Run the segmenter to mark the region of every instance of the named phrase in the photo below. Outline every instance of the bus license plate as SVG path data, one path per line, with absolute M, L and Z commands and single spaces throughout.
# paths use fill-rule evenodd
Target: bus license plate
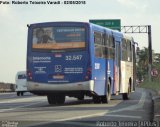
M 64 79 L 64 75 L 53 75 L 53 79 Z

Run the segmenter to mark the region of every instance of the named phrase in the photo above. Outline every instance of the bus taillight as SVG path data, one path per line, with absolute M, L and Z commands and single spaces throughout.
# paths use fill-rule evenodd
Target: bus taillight
M 87 68 L 87 72 L 85 78 L 85 80 L 87 80 L 91 78 L 91 71 L 92 69 L 91 68 Z
M 91 68 L 87 68 L 87 74 L 91 74 L 91 70 L 93 70 Z

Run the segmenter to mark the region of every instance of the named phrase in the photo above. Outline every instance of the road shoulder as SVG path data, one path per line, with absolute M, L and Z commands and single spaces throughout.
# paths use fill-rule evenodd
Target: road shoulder
M 150 90 L 151 96 L 152 94 L 153 108 L 154 116 L 153 117 L 153 121 L 160 121 L 160 91 L 158 91 Z

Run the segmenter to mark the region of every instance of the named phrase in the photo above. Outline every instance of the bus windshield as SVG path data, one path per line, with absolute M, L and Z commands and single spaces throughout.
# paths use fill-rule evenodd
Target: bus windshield
M 84 49 L 85 47 L 85 28 L 83 27 L 38 27 L 40 28 L 35 28 L 33 29 L 32 38 L 32 49 L 39 50 L 60 50 L 71 49 L 75 49 L 79 50 L 80 49 Z
M 20 74 L 22 75 L 18 75 L 18 79 L 26 79 L 26 75 L 24 74 Z

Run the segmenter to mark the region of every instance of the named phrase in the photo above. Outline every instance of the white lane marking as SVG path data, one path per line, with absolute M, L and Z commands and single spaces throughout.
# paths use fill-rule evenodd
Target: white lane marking
M 15 98 L 17 99 L 11 98 L 13 100 L 8 99 L 6 100 L 2 100 L 1 99 L 0 104 L 3 103 L 10 103 L 23 102 L 27 102 L 35 100 L 41 100 L 45 98 L 46 100 L 46 97 L 43 97 L 39 96 L 41 97 L 37 96 L 39 97 L 35 96 L 37 97 L 24 98 Z
M 5 112 L 15 110 L 19 108 L 29 107 L 30 106 L 42 103 L 45 101 L 40 101 L 42 102 L 38 102 L 26 105 L 20 106 L 14 108 L 4 109 L 0 109 L 1 114 L 3 112 Z
M 16 94 L 16 92 L 8 92 L 4 93 L 0 93 L 0 95 L 11 94 Z
M 8 103 L 6 104 L 10 103 L 8 104 L 13 103 L 22 103 L 29 102 L 32 104 L 29 104 L 18 106 L 14 108 L 2 109 L 0 109 L 0 112 L 5 112 L 15 110 L 19 108 L 29 107 L 30 106 L 42 103 L 46 101 L 46 97 L 36 96 L 37 97 L 25 98 L 15 98 L 17 99 L 11 98 L 14 100 L 2 100 L 0 103 L 1 104 L 3 104 Z
M 120 117 L 127 118 L 134 118 L 141 119 L 143 117 L 139 116 L 135 116 L 125 115 L 120 115 L 112 114 L 108 114 L 104 116 L 114 117 L 118 117 L 122 118 Z
M 15 97 L 17 97 L 16 93 L 0 93 L 0 95 L 1 97 L 2 95 L 2 99 L 0 96 L 0 98 L 1 100 L 4 99 L 9 99 Z M 3 97 L 4 95 L 9 95 L 4 97 Z
M 6 99 L 9 99 L 15 97 L 17 97 L 17 95 L 13 95 L 10 97 Z
M 142 91 L 142 95 L 138 103 L 139 104 L 137 104 L 123 108 L 117 110 L 111 111 L 108 113 L 122 112 L 123 111 L 130 110 L 131 111 L 136 109 L 143 108 L 146 96 L 146 93 Z
M 61 119 L 55 120 L 52 121 L 56 122 L 66 121 L 70 120 L 79 119 L 91 117 L 100 116 L 104 116 L 108 111 L 104 112 L 98 113 L 88 115 L 80 116 L 73 117 Z
M 112 111 L 108 111 L 108 109 L 106 112 L 93 114 L 80 116 L 73 117 L 64 119 L 54 120 L 55 122 L 62 121 L 70 120 L 79 119 L 90 117 L 97 116 L 103 116 L 108 114 L 111 113 L 119 112 L 128 110 L 132 111 L 139 108 L 143 108 L 146 96 L 146 93 L 142 91 L 142 94 L 140 99 L 138 103 L 139 104 L 137 104 L 124 108 Z M 135 117 L 140 119 L 141 117 L 142 116 L 137 116 Z

